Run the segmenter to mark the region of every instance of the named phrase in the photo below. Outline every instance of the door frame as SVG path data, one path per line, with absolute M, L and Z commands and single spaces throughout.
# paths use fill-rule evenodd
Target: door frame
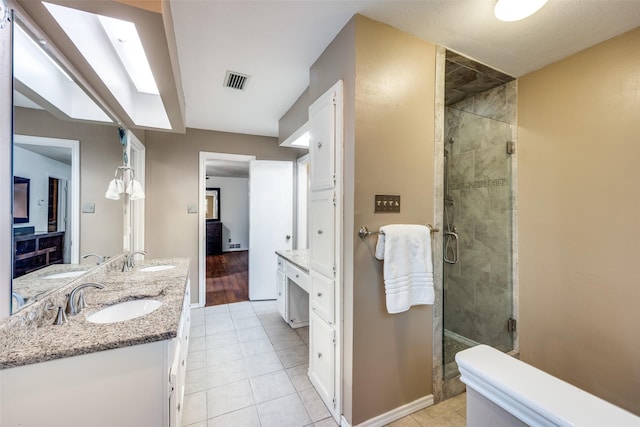
M 204 307 L 206 304 L 206 239 L 205 216 L 206 178 L 206 166 L 208 161 L 219 160 L 226 160 L 248 162 L 252 160 L 256 160 L 256 156 L 252 155 L 233 154 L 212 152 L 199 151 L 199 158 L 198 201 L 198 296 L 198 302 L 192 304 L 191 307 Z
M 79 264 L 80 242 L 80 142 L 75 140 L 15 134 L 13 140 L 14 145 L 17 143 L 25 145 L 43 145 L 62 148 L 66 148 L 71 150 L 71 180 L 70 203 L 71 211 L 67 212 L 71 225 L 70 230 L 65 231 L 65 233 L 70 232 L 70 240 L 71 244 L 70 253 L 70 264 Z
M 125 209 L 124 229 L 129 231 L 128 236 L 124 241 L 124 251 L 145 250 L 145 198 L 133 201 L 129 199 L 129 209 Z M 145 180 L 146 148 L 131 130 L 127 130 L 127 157 L 129 160 L 129 166 L 132 167 L 135 174 L 135 178 L 140 184 L 143 190 L 146 191 Z M 141 257 L 141 255 L 136 255 L 136 257 Z

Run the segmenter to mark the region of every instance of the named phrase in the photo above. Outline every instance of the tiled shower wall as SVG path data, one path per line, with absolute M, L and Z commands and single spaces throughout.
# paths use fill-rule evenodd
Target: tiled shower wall
M 449 152 L 449 195 L 454 201 L 453 205 L 447 204 L 443 220 L 444 232 L 454 225 L 459 236 L 459 261 L 455 264 L 444 263 L 444 329 L 476 342 L 488 344 L 503 351 L 510 351 L 513 347 L 512 339 L 506 328 L 508 318 L 512 316 L 512 202 L 512 160 L 506 150 L 506 142 L 513 140 L 516 120 L 516 82 L 512 81 L 449 106 L 445 108 L 444 148 Z M 447 238 L 443 236 L 443 244 L 447 244 Z

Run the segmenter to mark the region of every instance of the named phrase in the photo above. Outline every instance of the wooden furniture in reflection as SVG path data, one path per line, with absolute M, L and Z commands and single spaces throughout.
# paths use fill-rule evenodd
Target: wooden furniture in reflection
M 14 256 L 13 277 L 18 277 L 51 264 L 62 263 L 64 254 L 64 232 L 51 232 L 49 233 L 18 235 L 14 236 L 13 251 Z
M 206 219 L 206 255 L 217 255 L 222 253 L 222 222 L 216 220 L 210 219 Z

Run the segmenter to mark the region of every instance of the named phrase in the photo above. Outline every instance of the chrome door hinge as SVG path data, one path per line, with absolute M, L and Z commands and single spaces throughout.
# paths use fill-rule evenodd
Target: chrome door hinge
M 337 96 L 334 94 L 332 98 L 332 102 L 335 107 L 337 104 Z
M 516 152 L 515 141 L 507 141 L 506 144 L 506 153 L 510 155 L 514 154 Z
M 337 400 L 335 396 L 334 395 L 332 402 L 333 400 L 333 405 L 334 409 L 336 408 L 337 404 Z
M 332 268 L 332 270 L 335 277 L 337 269 L 337 268 L 338 267 L 334 264 Z
M 507 328 L 508 332 L 515 332 L 517 329 L 517 322 L 515 318 L 511 318 L 507 320 Z
M 335 207 L 337 204 L 337 200 L 335 192 L 333 195 L 333 200 L 332 198 L 333 204 Z M 334 183 L 335 181 L 335 174 L 334 176 Z
M 334 345 L 335 348 L 336 345 L 336 333 L 337 332 L 333 331 L 333 336 L 332 341 Z

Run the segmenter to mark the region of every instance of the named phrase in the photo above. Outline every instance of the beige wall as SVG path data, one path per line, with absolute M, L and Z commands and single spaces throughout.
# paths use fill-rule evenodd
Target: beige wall
M 639 184 L 640 129 L 640 28 L 520 78 L 518 91 L 519 155 L 518 175 L 519 213 L 520 303 L 519 335 L 522 359 L 577 386 L 640 415 L 640 337 L 638 333 L 640 292 L 637 264 L 640 257 L 640 188 Z
M 80 203 L 95 203 L 95 214 L 80 213 L 80 255 L 91 252 L 111 256 L 123 252 L 123 205 L 121 200 L 117 201 L 106 199 L 105 194 L 108 184 L 114 177 L 115 168 L 122 164 L 122 148 L 118 136 L 117 127 L 61 120 L 42 110 L 16 108 L 14 116 L 14 130 L 16 134 L 75 140 L 80 140 Z
M 197 302 L 198 295 L 198 214 L 187 214 L 187 204 L 198 204 L 198 195 L 199 155 L 200 151 L 223 153 L 253 155 L 260 160 L 295 160 L 298 151 L 290 148 L 278 147 L 276 138 L 209 131 L 188 128 L 186 134 L 179 134 L 151 131 L 145 131 L 146 162 L 145 246 L 149 258 L 172 257 L 191 257 L 191 288 L 192 302 Z
M 278 137 L 279 144 L 283 142 L 308 121 L 308 109 L 310 105 L 309 92 L 308 86 L 305 90 L 287 112 L 279 119 L 279 139 Z
M 315 100 L 340 78 L 344 79 L 345 119 L 344 154 L 344 371 L 344 415 L 351 424 L 355 425 L 432 393 L 432 310 L 430 306 L 418 306 L 405 313 L 390 315 L 386 312 L 381 263 L 373 258 L 374 237 L 361 242 L 355 233 L 361 224 L 373 229 L 388 223 L 412 223 L 425 224 L 433 221 L 433 202 L 435 46 L 362 16 L 356 16 L 346 26 L 311 68 L 310 101 Z M 401 194 L 402 208 L 400 214 L 373 214 L 373 198 L 376 193 Z

